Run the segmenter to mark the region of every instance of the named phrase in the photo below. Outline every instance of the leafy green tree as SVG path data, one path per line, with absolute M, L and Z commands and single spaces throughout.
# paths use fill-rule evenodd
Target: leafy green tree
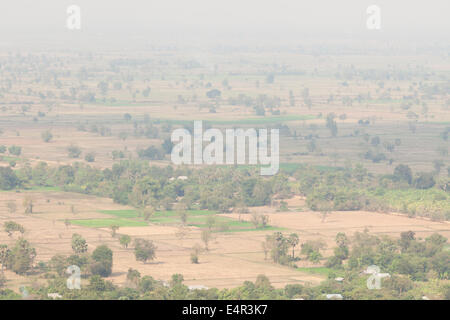
M 168 138 L 164 139 L 164 141 L 162 145 L 162 149 L 163 149 L 165 154 L 170 154 L 172 151 L 173 145 L 172 141 Z
M 140 286 L 139 285 L 139 283 L 141 276 L 141 275 L 138 270 L 132 269 L 134 268 L 129 268 L 128 272 L 127 273 L 127 281 L 134 285 L 136 287 Z
M 435 185 L 435 181 L 432 173 L 425 173 L 421 172 L 423 173 L 419 173 L 417 177 L 414 180 L 414 187 L 418 189 L 428 189 L 434 186 Z
M 298 234 L 294 233 L 291 233 L 288 238 L 288 242 L 289 244 L 292 248 L 292 259 L 294 259 L 295 255 L 293 254 L 295 254 L 294 250 L 295 248 L 299 243 L 299 239 Z
M 324 248 L 325 244 L 321 241 L 311 241 L 311 240 L 306 242 L 301 245 L 301 253 L 305 255 L 309 261 L 316 263 L 319 262 L 322 257 L 321 252 L 320 254 L 320 249 Z
M 335 240 L 337 245 L 340 247 L 348 247 L 349 241 L 345 233 L 341 232 L 339 232 L 336 236 Z
M 394 275 L 389 278 L 383 281 L 383 286 L 394 291 L 400 295 L 405 292 L 412 289 L 414 287 L 414 283 L 408 278 L 403 276 L 398 276 Z
M 189 291 L 187 287 L 183 283 L 184 279 L 183 275 L 179 274 L 173 274 L 170 283 L 170 288 L 169 295 L 171 299 L 179 300 L 182 299 L 186 299 L 186 297 Z
M 7 245 L 3 244 L 0 244 L 0 257 L 1 271 L 3 274 L 3 269 L 7 267 L 8 261 L 9 261 L 11 252 L 10 251 Z
M 283 236 L 282 232 L 275 232 L 274 234 L 266 236 L 266 246 L 270 253 L 272 259 L 275 263 L 279 263 L 283 264 L 287 263 L 287 257 L 288 259 L 287 252 L 289 247 L 289 243 L 287 238 Z
M 402 232 L 400 235 L 399 244 L 401 248 L 402 252 L 406 252 L 411 245 L 411 244 L 415 239 L 415 233 L 412 231 L 405 231 L 407 232 Z
M 444 251 L 437 253 L 431 260 L 431 264 L 433 269 L 438 273 L 438 277 L 441 279 L 446 279 L 446 280 L 450 279 L 450 252 L 448 251 Z
M 135 242 L 135 256 L 137 261 L 141 261 L 145 263 L 149 260 L 153 260 L 156 256 L 156 247 L 153 242 L 154 241 L 138 238 L 136 238 L 134 244 Z
M 88 286 L 89 290 L 96 292 L 102 292 L 107 290 L 107 286 L 106 281 L 101 278 L 100 275 L 93 275 L 89 280 L 89 284 Z
M 131 114 L 127 113 L 126 112 L 123 116 L 123 117 L 126 122 L 130 122 L 132 118 Z
M 34 260 L 36 256 L 36 249 L 32 248 L 28 241 L 22 238 L 20 238 L 15 244 L 11 250 L 10 257 L 8 263 L 8 267 L 13 271 L 18 274 L 24 274 L 32 267 Z
M 102 95 L 106 95 L 108 91 L 109 87 L 109 86 L 108 82 L 104 81 L 100 81 L 97 86 L 100 91 Z
M 72 249 L 75 253 L 76 254 L 81 254 L 87 252 L 88 245 L 87 244 L 86 240 L 80 235 L 75 233 L 75 234 L 72 235 L 72 240 L 71 245 L 72 243 Z
M 221 95 L 221 91 L 217 89 L 213 89 L 209 91 L 206 94 L 207 97 L 211 99 L 215 99 L 220 97 Z
M 85 157 L 85 161 L 90 162 L 94 162 L 95 160 L 95 154 L 94 152 L 90 152 L 86 154 Z
M 25 231 L 24 227 L 21 225 L 13 221 L 6 221 L 4 224 L 4 230 L 8 235 L 10 237 L 12 236 L 13 232 L 19 232 L 23 235 Z
M 77 146 L 73 144 L 67 148 L 67 150 L 69 158 L 79 158 L 82 152 L 80 148 Z
M 394 170 L 394 176 L 397 180 L 406 182 L 409 184 L 413 183 L 412 182 L 412 171 L 409 166 L 403 164 L 399 164 Z
M 128 248 L 128 246 L 131 242 L 131 237 L 128 235 L 121 235 L 119 239 L 119 243 L 125 248 Z
M 91 270 L 92 274 L 101 276 L 106 277 L 110 275 L 112 271 L 113 259 L 113 254 L 112 250 L 105 245 L 100 245 L 94 250 L 92 254 L 92 258 L 94 262 L 91 266 Z
M 19 185 L 20 181 L 19 179 L 14 172 L 10 167 L 0 167 L 0 190 L 9 190 L 13 189 Z
M 8 148 L 8 152 L 12 155 L 16 156 L 20 156 L 22 149 L 20 146 L 17 146 L 13 145 Z
M 116 235 L 117 230 L 121 227 L 117 225 L 112 225 L 110 226 L 111 232 L 111 236 L 114 238 Z
M 50 259 L 49 264 L 48 262 L 50 268 L 54 271 L 61 277 L 65 275 L 67 267 L 70 265 L 67 258 L 64 256 L 60 254 L 56 254 Z
M 327 115 L 326 122 L 326 127 L 329 129 L 332 136 L 332 137 L 336 137 L 337 135 L 338 130 L 336 121 L 334 120 L 336 117 L 337 116 L 333 113 L 331 113 Z

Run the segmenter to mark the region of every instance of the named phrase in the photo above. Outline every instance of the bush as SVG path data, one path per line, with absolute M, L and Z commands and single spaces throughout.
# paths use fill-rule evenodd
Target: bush
M 68 156 L 71 158 L 79 158 L 82 152 L 80 148 L 78 146 L 74 145 L 70 145 L 67 149 L 68 153 Z
M 85 156 L 85 161 L 90 162 L 94 162 L 95 160 L 95 153 L 91 152 L 89 154 L 88 152 Z
M 7 167 L 0 167 L 0 190 L 10 190 L 14 188 L 19 185 L 20 181 L 13 170 L 11 168 Z
M 435 181 L 432 173 L 419 173 L 415 180 L 414 181 L 414 187 L 418 189 L 428 189 L 434 186 L 436 182 Z
M 142 158 L 153 160 L 162 160 L 164 157 L 164 152 L 161 150 L 153 146 L 151 146 L 147 148 L 142 150 L 138 150 L 137 152 L 139 157 Z
M 47 130 L 43 132 L 42 132 L 41 136 L 43 141 L 47 143 L 51 141 L 53 137 L 52 133 L 48 130 Z
M 20 146 L 17 146 L 13 145 L 8 148 L 8 151 L 11 155 L 20 156 L 22 149 Z
M 196 264 L 200 263 L 199 262 L 198 254 L 196 253 L 191 253 L 190 259 L 191 261 L 191 263 Z

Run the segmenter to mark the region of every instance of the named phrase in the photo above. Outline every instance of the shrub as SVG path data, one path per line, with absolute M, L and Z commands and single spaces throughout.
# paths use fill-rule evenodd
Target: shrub
M 51 141 L 53 137 L 53 135 L 49 130 L 45 130 L 47 131 L 42 132 L 41 136 L 43 141 L 47 143 Z
M 20 156 L 22 149 L 20 146 L 17 146 L 13 145 L 8 148 L 8 151 L 11 155 Z
M 90 162 L 94 162 L 95 160 L 95 154 L 94 152 L 90 152 L 86 154 L 85 157 L 85 161 Z
M 82 152 L 80 148 L 77 146 L 72 144 L 67 149 L 69 158 L 79 158 Z

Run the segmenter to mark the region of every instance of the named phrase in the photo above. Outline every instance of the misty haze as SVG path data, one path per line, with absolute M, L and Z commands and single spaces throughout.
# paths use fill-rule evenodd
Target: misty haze
M 400 0 L 236 1 L 178 0 L 158 1 L 17 0 L 0 3 L 0 300 L 450 300 L 450 271 L 450 2 L 446 0 L 412 1 Z M 222 311 L 185 305 L 178 315 L 216 315 Z M 235 309 L 241 315 L 251 309 Z

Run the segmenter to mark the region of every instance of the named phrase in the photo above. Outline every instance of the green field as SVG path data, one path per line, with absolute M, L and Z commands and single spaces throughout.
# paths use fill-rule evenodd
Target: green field
M 279 228 L 268 226 L 263 229 L 256 229 L 251 222 L 243 221 L 239 221 L 219 215 L 215 211 L 205 210 L 187 210 L 187 225 L 202 228 L 209 228 L 208 220 L 212 218 L 214 219 L 214 225 L 211 227 L 214 232 L 231 232 L 271 230 L 282 230 Z M 128 224 L 125 226 L 133 226 L 135 225 L 130 225 L 130 222 L 145 223 L 140 215 L 138 210 L 131 209 L 129 210 L 102 210 L 98 212 L 118 217 L 115 219 L 104 219 L 82 220 L 72 220 L 75 224 L 93 227 L 103 227 L 115 224 L 120 226 L 119 223 Z M 150 223 L 165 225 L 179 225 L 181 222 L 177 212 L 172 210 L 168 210 L 166 211 L 156 211 L 149 220 Z M 137 226 L 141 226 L 139 223 Z

